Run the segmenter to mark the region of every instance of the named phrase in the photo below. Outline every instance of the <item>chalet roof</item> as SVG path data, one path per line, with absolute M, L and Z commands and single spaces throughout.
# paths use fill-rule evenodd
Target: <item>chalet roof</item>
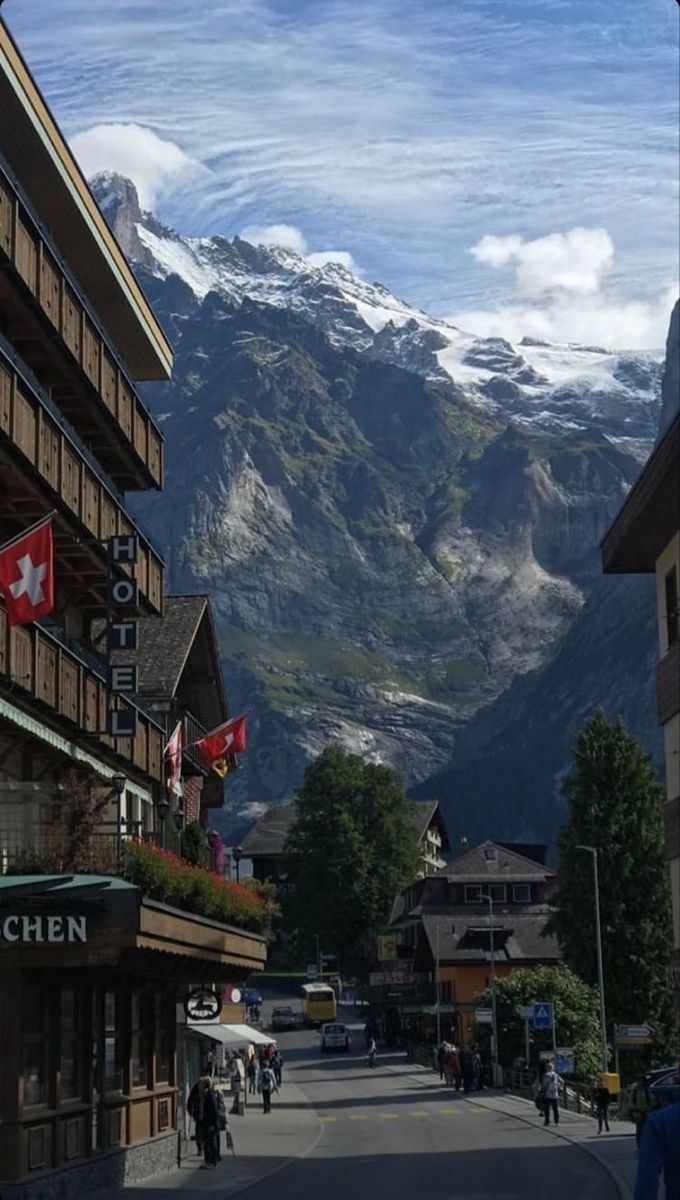
M 422 922 L 426 945 L 434 958 L 438 951 L 440 963 L 488 962 L 490 955 L 489 918 L 478 911 L 463 914 L 458 911 L 450 915 L 424 916 Z M 558 942 L 551 936 L 543 937 L 550 910 L 544 904 L 527 911 L 494 914 L 493 922 L 494 938 L 494 960 L 500 962 L 557 961 L 560 957 Z
M 553 878 L 555 874 L 548 867 L 511 849 L 504 845 L 487 840 L 479 846 L 471 849 L 435 873 L 460 883 L 511 882 L 528 882 Z
M 435 824 L 442 840 L 442 851 L 449 853 L 452 847 L 438 800 L 420 800 L 411 802 L 416 810 L 415 824 L 419 843 L 424 839 L 427 830 L 431 825 Z
M 297 807 L 294 803 L 277 805 L 267 810 L 240 842 L 244 857 L 254 858 L 258 856 L 275 857 L 282 854 L 287 836 L 297 816 Z

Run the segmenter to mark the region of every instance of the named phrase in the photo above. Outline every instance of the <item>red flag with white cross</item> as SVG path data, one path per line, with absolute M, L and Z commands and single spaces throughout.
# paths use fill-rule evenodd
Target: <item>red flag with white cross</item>
M 53 559 L 52 522 L 48 516 L 0 548 L 0 591 L 3 595 L 9 624 L 13 626 L 26 624 L 51 612 L 54 607 L 54 582 Z

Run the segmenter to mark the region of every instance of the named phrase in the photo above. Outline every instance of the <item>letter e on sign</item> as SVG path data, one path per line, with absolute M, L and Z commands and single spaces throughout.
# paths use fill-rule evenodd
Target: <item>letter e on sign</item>
M 109 667 L 109 687 L 113 692 L 134 694 L 137 690 L 137 667 L 132 664 L 118 664 Z

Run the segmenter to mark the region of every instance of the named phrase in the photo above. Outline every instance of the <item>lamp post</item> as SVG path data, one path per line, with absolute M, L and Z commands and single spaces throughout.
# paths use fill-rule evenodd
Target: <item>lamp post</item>
M 481 899 L 487 902 L 489 907 L 490 955 L 490 977 L 492 1008 L 492 1073 L 494 1086 L 496 1085 L 498 1068 L 498 1036 L 496 988 L 495 952 L 493 922 L 493 898 L 490 892 L 481 895 Z
M 436 947 L 435 970 L 435 1002 L 436 1032 L 437 1046 L 439 1047 L 441 1043 L 441 1023 L 440 1000 L 440 927 L 439 920 L 437 920 L 436 931 Z
M 595 847 L 579 844 L 575 848 L 591 854 L 593 862 L 596 934 L 598 985 L 599 991 L 602 1062 L 602 1070 L 606 1073 L 608 1069 L 608 1055 L 605 1002 L 601 925 L 600 902 L 598 860 L 598 851 Z
M 235 866 L 236 874 L 236 882 L 240 883 L 240 862 L 243 855 L 242 847 L 237 846 L 232 849 L 232 855 Z

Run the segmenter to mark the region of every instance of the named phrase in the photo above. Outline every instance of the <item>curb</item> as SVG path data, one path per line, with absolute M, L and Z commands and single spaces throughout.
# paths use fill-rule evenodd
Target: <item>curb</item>
M 314 1114 L 318 1128 L 314 1140 L 302 1153 L 286 1159 L 270 1170 L 247 1183 L 238 1186 L 233 1190 L 228 1191 L 224 1194 L 227 1199 L 233 1196 L 239 1196 L 244 1194 L 260 1184 L 272 1178 L 312 1154 L 319 1144 L 323 1135 L 324 1127 L 311 1103 L 300 1086 L 296 1084 L 307 1108 Z

